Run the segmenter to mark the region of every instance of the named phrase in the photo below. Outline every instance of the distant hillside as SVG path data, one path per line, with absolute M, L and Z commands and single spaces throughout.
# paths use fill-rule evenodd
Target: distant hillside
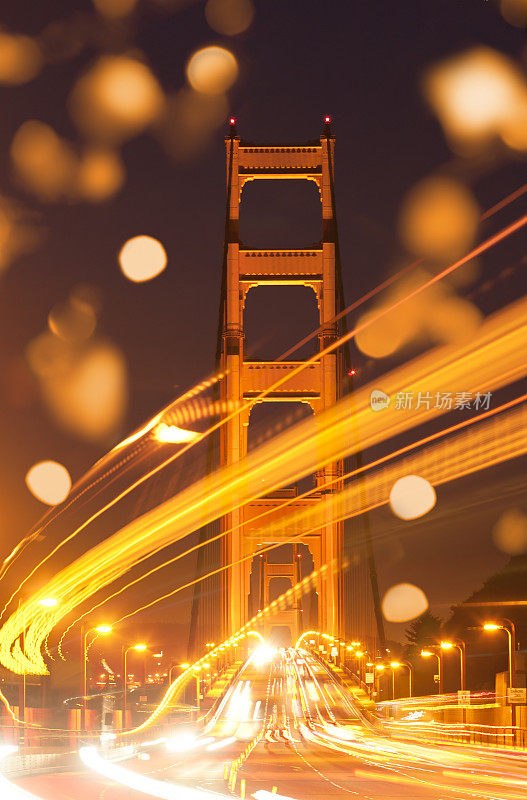
M 481 588 L 468 597 L 461 605 L 452 608 L 452 614 L 445 626 L 445 631 L 461 633 L 462 629 L 474 625 L 481 625 L 486 621 L 501 617 L 505 617 L 511 619 L 517 627 L 517 635 L 523 646 L 527 646 L 527 605 L 500 605 L 500 601 L 505 603 L 509 602 L 520 601 L 527 603 L 527 554 L 512 557 L 505 567 L 488 578 Z M 472 603 L 484 603 L 489 605 L 473 606 Z M 496 605 L 491 604 L 496 601 Z
M 482 587 L 471 595 L 460 605 L 452 608 L 451 618 L 444 624 L 443 635 L 451 637 L 458 636 L 467 643 L 467 668 L 469 688 L 493 690 L 494 686 L 494 677 L 496 673 L 507 669 L 507 637 L 503 631 L 489 632 L 482 631 L 482 625 L 486 622 L 505 618 L 511 620 L 516 628 L 517 649 L 525 652 L 527 648 L 527 605 L 515 605 L 514 601 L 527 602 L 527 554 L 512 557 L 505 567 L 488 578 Z

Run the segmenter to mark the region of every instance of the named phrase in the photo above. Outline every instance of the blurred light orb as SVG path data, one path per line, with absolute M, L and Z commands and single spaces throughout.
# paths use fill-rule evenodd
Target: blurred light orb
M 42 394 L 50 412 L 61 427 L 88 441 L 104 441 L 115 435 L 122 421 L 127 406 L 127 382 L 126 363 L 120 350 L 110 343 L 101 341 L 94 341 L 72 351 L 75 355 L 70 364 L 68 369 L 41 381 Z
M 113 151 L 105 149 L 92 149 L 85 153 L 80 161 L 77 177 L 77 190 L 82 197 L 93 202 L 98 202 L 106 200 L 115 194 L 123 186 L 125 175 L 123 164 L 118 155 Z
M 471 302 L 462 298 L 454 297 L 439 299 L 436 303 L 431 305 L 425 319 L 425 325 L 430 336 L 441 344 L 462 344 L 470 341 L 476 333 L 483 320 L 483 316 L 477 307 Z
M 0 195 L 0 274 L 7 268 L 20 252 L 30 250 L 38 238 L 31 226 L 25 223 L 25 212 L 11 199 Z
M 58 136 L 50 126 L 35 120 L 28 120 L 17 130 L 11 145 L 11 157 L 17 175 L 26 188 L 42 200 L 55 201 L 70 195 L 74 184 L 77 167 L 77 159 L 70 145 Z
M 26 348 L 26 358 L 29 366 L 34 375 L 44 381 L 55 379 L 65 374 L 71 369 L 74 359 L 74 351 L 69 342 L 50 331 L 46 331 L 40 334 L 29 342 Z
M 488 47 L 478 46 L 436 65 L 428 72 L 424 86 L 427 99 L 437 114 L 446 133 L 455 142 L 477 145 L 499 135 L 502 124 L 512 115 L 525 89 L 525 78 L 515 63 L 501 53 Z
M 504 143 L 511 149 L 522 152 L 527 151 L 527 90 L 522 101 L 518 103 L 514 113 L 509 116 L 503 123 L 501 129 L 501 137 Z
M 126 16 L 133 11 L 137 3 L 137 0 L 92 0 L 94 7 L 101 15 L 110 19 L 118 19 Z
M 167 256 L 163 245 L 155 238 L 145 235 L 139 235 L 128 240 L 123 246 L 118 256 L 119 264 L 124 275 L 133 282 L 144 282 L 150 280 L 158 275 L 165 269 L 167 262 Z
M 356 332 L 355 339 L 356 346 L 365 354 L 374 358 L 383 358 L 391 355 L 407 342 L 413 331 L 409 317 L 404 312 L 397 309 L 386 314 L 378 319 L 374 319 L 383 309 L 378 308 L 361 316 L 357 322 L 356 327 L 366 326 Z
M 397 480 L 392 487 L 389 498 L 389 504 L 394 514 L 398 517 L 404 520 L 410 520 L 418 518 L 426 514 L 435 506 L 436 500 L 436 494 L 432 485 L 425 479 L 419 476 L 413 475 L 407 475 Z
M 90 338 L 94 332 L 96 325 L 96 315 L 93 307 L 86 303 L 79 302 L 73 295 L 66 303 L 60 304 L 54 307 L 48 316 L 48 326 L 52 333 L 64 340 L 68 342 L 76 343 L 84 341 Z
M 500 10 L 503 17 L 509 24 L 519 27 L 527 27 L 527 0 L 501 0 L 500 5 Z
M 63 466 L 55 461 L 50 460 L 37 463 L 28 471 L 25 478 L 26 484 L 33 495 L 42 502 L 52 506 L 62 502 L 68 495 L 71 488 L 71 480 L 67 469 Z
M 37 42 L 28 36 L 12 34 L 0 30 L 0 84 L 11 85 L 23 84 L 31 80 L 40 72 L 42 65 L 42 54 Z
M 469 190 L 459 182 L 449 178 L 433 177 L 422 181 L 412 188 L 403 202 L 400 214 L 399 229 L 402 242 L 409 251 L 418 256 L 438 261 L 453 259 L 465 254 L 470 248 L 476 235 L 480 212 L 478 206 Z
M 223 35 L 236 35 L 242 33 L 251 25 L 255 11 L 252 0 L 208 0 L 205 9 L 205 14 L 207 22 L 214 31 Z
M 212 142 L 212 136 L 217 129 L 223 125 L 228 114 L 228 102 L 225 94 L 213 95 L 207 95 L 188 87 L 184 87 L 174 95 L 168 98 L 156 128 L 157 135 L 169 156 L 178 162 L 185 162 L 200 155 Z
M 519 508 L 514 508 L 506 511 L 502 514 L 494 526 L 492 534 L 495 544 L 501 551 L 511 555 L 518 555 L 527 552 L 527 514 Z
M 208 46 L 197 51 L 191 57 L 186 67 L 187 77 L 192 88 L 205 94 L 223 94 L 233 85 L 238 75 L 238 64 L 233 54 L 225 48 L 216 46 Z
M 158 82 L 147 65 L 136 59 L 125 56 L 102 56 L 96 63 L 77 83 L 72 94 L 71 101 L 72 113 L 79 127 L 86 133 L 100 140 L 119 140 L 137 134 L 156 119 L 163 107 L 164 97 Z
M 428 601 L 424 592 L 418 587 L 409 583 L 400 583 L 390 588 L 385 594 L 382 601 L 382 609 L 385 619 L 390 622 L 399 623 L 409 621 L 422 615 L 428 608 Z

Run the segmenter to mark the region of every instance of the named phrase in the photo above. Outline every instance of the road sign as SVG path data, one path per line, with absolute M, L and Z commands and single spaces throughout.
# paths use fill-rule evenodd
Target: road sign
M 331 650 L 331 656 L 337 656 L 338 654 L 338 648 L 335 646 L 333 646 Z
M 365 683 L 368 684 L 373 684 L 374 682 L 374 673 L 372 672 L 365 674 Z
M 457 694 L 458 696 L 458 704 L 466 704 L 470 703 L 471 695 L 470 691 L 462 690 L 458 690 Z
M 520 687 L 513 687 L 507 689 L 507 699 L 509 703 L 527 704 L 527 689 Z

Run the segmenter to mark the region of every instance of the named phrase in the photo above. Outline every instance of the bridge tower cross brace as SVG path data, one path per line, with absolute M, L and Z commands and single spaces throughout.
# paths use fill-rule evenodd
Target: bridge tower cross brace
M 335 141 L 331 134 L 330 121 L 327 117 L 323 135 L 314 143 L 298 145 L 256 145 L 245 143 L 237 136 L 235 122 L 231 120 L 229 135 L 226 139 L 227 186 L 226 268 L 220 367 L 222 374 L 221 394 L 225 409 L 238 408 L 249 401 L 249 407 L 233 417 L 220 429 L 220 466 L 234 465 L 247 455 L 247 436 L 251 407 L 262 400 L 257 396 L 285 375 L 283 370 L 298 367 L 299 361 L 244 361 L 244 309 L 247 292 L 252 288 L 265 285 L 298 285 L 310 287 L 316 295 L 320 319 L 319 348 L 324 349 L 338 336 L 335 244 L 336 226 L 333 186 L 333 157 Z M 242 246 L 239 237 L 239 215 L 243 189 L 247 181 L 297 179 L 315 181 L 321 198 L 322 239 L 319 247 L 304 249 L 253 249 Z M 330 489 L 319 489 L 312 500 L 328 499 L 326 524 L 319 532 L 299 540 L 307 544 L 313 557 L 315 570 L 325 563 L 333 565 L 323 583 L 317 582 L 319 628 L 336 635 L 340 632 L 343 608 L 340 563 L 343 525 L 333 520 L 329 496 L 339 489 L 338 477 L 342 474 L 342 463 L 326 464 L 316 475 L 317 488 L 332 483 Z M 232 511 L 222 519 L 222 530 L 227 532 L 223 542 L 223 561 L 231 565 L 225 574 L 223 589 L 222 630 L 227 637 L 247 622 L 251 559 L 241 559 L 258 551 L 254 541 L 245 531 L 244 522 L 250 515 L 250 507 L 239 508 L 234 497 Z M 341 394 L 342 368 L 339 355 L 332 352 L 264 397 L 265 402 L 295 401 L 309 403 L 315 415 L 333 404 Z M 272 498 L 266 498 L 267 505 L 274 503 Z

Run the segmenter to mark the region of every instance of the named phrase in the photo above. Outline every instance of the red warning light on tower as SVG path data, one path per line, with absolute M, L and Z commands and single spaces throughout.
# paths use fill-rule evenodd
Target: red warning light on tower
M 356 370 L 354 369 L 349 369 L 347 373 L 349 377 L 356 375 Z
M 326 116 L 325 119 L 325 123 L 328 124 L 331 122 L 331 118 L 330 116 Z

